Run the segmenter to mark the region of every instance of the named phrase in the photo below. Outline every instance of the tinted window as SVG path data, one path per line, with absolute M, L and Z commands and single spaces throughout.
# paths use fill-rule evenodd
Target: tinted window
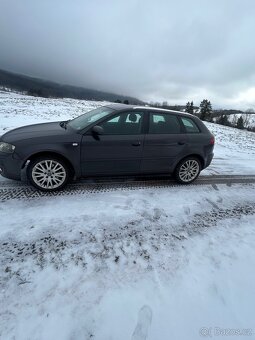
M 175 115 L 162 113 L 151 113 L 150 116 L 150 120 L 149 133 L 152 134 L 177 134 L 181 132 L 181 128 L 178 119 Z
M 125 135 L 140 134 L 142 130 L 142 121 L 143 113 L 139 112 L 126 112 L 115 116 L 107 120 L 100 124 L 99 125 L 104 129 L 104 133 L 102 134 L 111 135 Z
M 196 124 L 194 123 L 192 119 L 181 117 L 181 119 L 185 127 L 187 133 L 199 133 L 200 131 Z

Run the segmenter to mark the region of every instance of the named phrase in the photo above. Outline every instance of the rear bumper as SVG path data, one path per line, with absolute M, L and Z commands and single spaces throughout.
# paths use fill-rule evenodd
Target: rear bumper
M 207 168 L 211 163 L 214 156 L 214 153 L 212 153 L 208 155 L 205 161 L 204 169 L 205 168 Z
M 18 159 L 16 154 L 9 154 L 0 152 L 0 175 L 9 179 L 17 180 L 21 180 L 21 172 L 22 160 Z

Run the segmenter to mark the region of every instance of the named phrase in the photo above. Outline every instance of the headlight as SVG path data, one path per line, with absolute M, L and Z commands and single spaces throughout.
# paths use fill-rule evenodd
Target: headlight
M 2 142 L 0 142 L 0 152 L 9 153 L 13 153 L 15 149 L 15 146 L 8 143 Z

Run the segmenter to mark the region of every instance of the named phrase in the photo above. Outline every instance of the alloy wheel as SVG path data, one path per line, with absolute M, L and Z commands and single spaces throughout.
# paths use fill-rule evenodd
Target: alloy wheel
M 42 160 L 38 162 L 33 166 L 31 175 L 34 182 L 38 187 L 45 189 L 56 189 L 63 185 L 66 179 L 67 175 L 66 170 L 63 165 L 59 162 L 55 160 L 49 160 L 51 159 L 47 160 Z
M 191 159 L 186 161 L 181 165 L 181 166 L 179 170 L 179 177 L 181 181 L 187 183 L 192 181 L 196 178 L 200 171 L 200 166 L 197 160 L 193 159 Z

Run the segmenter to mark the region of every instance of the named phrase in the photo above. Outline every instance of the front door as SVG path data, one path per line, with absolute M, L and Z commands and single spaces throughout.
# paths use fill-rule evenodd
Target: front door
M 149 112 L 149 128 L 144 141 L 143 158 L 141 166 L 141 171 L 144 173 L 169 173 L 173 170 L 172 168 L 177 159 L 181 159 L 182 155 L 184 155 L 187 148 L 187 136 L 178 118 L 175 114 L 159 112 Z
M 103 128 L 103 133 L 96 136 L 90 130 L 82 137 L 81 157 L 82 176 L 103 175 L 112 175 L 139 174 L 140 170 L 144 139 L 143 126 L 143 112 L 126 111 L 110 117 L 98 125 Z

